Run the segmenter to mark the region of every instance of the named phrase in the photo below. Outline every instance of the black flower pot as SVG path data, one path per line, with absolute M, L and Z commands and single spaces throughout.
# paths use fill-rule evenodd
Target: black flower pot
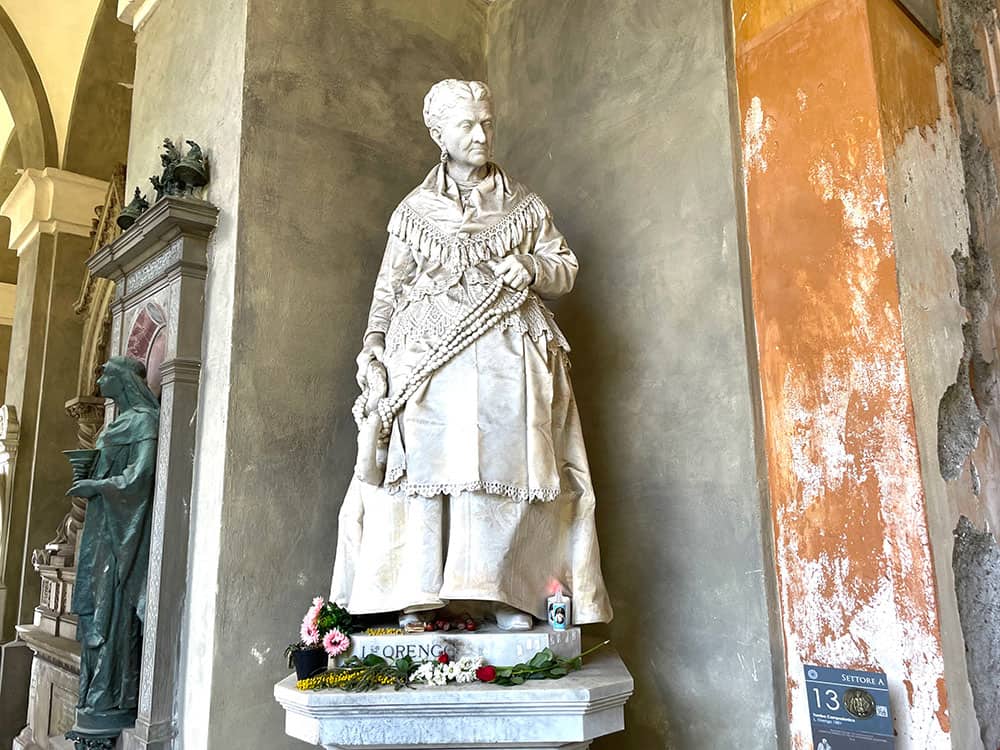
M 301 680 L 318 675 L 327 670 L 328 666 L 328 656 L 323 648 L 310 648 L 298 650 L 294 652 L 294 662 L 296 671 L 297 679 Z

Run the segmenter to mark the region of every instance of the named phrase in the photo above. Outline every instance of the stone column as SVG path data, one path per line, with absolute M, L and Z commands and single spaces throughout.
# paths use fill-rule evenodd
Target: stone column
M 36 445 L 75 445 L 75 431 L 64 410 L 65 398 L 73 393 L 81 327 L 72 310 L 90 247 L 89 237 L 95 207 L 103 201 L 106 182 L 52 168 L 41 170 L 27 169 L 2 206 L 0 213 L 11 220 L 11 246 L 20 258 L 9 370 L 5 401 L 16 409 L 21 422 L 21 443 L 12 491 L 9 533 L 5 530 L 6 545 L 0 552 L 6 558 L 5 581 L 9 591 L 2 621 L 2 636 L 11 637 L 15 623 L 28 622 L 38 597 L 38 578 L 34 576 L 24 551 L 42 547 L 67 510 L 64 492 L 71 475 L 59 451 L 36 451 Z
M 161 404 L 157 470 L 153 512 L 138 715 L 135 729 L 124 734 L 125 749 L 168 748 L 176 731 L 174 699 L 179 661 L 179 641 L 187 573 L 187 556 L 195 431 L 194 422 L 198 399 L 208 238 L 216 224 L 218 210 L 208 202 L 166 197 L 155 204 L 129 231 L 87 261 L 92 275 L 110 279 L 116 284 L 112 313 L 111 355 L 130 355 L 148 363 L 151 383 L 160 378 Z
M 781 606 L 792 742 L 796 748 L 810 743 L 810 706 L 802 668 L 807 664 L 886 672 L 899 748 L 979 748 L 950 576 L 950 527 L 941 522 L 944 491 L 937 465 L 938 404 L 945 386 L 933 382 L 942 366 L 952 379 L 961 356 L 962 315 L 952 256 L 965 256 L 960 151 L 940 49 L 894 0 L 841 0 L 793 5 L 735 0 L 736 70 L 741 112 L 752 296 L 756 322 L 778 590 Z M 914 14 L 935 4 L 905 0 Z

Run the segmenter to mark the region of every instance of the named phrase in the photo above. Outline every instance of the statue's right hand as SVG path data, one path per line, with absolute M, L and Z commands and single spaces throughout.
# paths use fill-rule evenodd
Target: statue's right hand
M 86 479 L 82 479 L 74 482 L 66 494 L 68 496 L 89 498 L 98 495 L 102 491 L 104 484 L 102 480 Z
M 374 360 L 381 362 L 383 361 L 385 346 L 384 335 L 376 332 L 368 335 L 365 339 L 363 348 L 356 360 L 358 368 L 356 378 L 360 387 L 364 389 L 367 382 L 367 374 L 370 363 Z

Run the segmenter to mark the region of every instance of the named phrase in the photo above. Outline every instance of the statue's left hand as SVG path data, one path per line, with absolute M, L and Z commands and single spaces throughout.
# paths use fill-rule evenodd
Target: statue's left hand
M 517 291 L 521 291 L 534 283 L 534 265 L 531 258 L 525 255 L 514 254 L 506 256 L 494 265 L 492 270 L 496 277 L 502 279 L 503 283 Z
M 104 485 L 103 480 L 85 479 L 74 482 L 65 495 L 79 497 L 93 497 L 101 493 Z

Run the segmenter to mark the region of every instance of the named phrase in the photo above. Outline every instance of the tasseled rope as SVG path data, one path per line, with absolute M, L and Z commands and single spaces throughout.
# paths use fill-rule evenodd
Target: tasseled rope
M 388 227 L 388 232 L 407 244 L 411 249 L 457 273 L 492 258 L 501 258 L 524 241 L 525 237 L 545 219 L 547 212 L 545 205 L 537 195 L 533 193 L 521 200 L 513 210 L 496 223 L 466 238 L 446 234 L 404 203 L 393 212 Z

